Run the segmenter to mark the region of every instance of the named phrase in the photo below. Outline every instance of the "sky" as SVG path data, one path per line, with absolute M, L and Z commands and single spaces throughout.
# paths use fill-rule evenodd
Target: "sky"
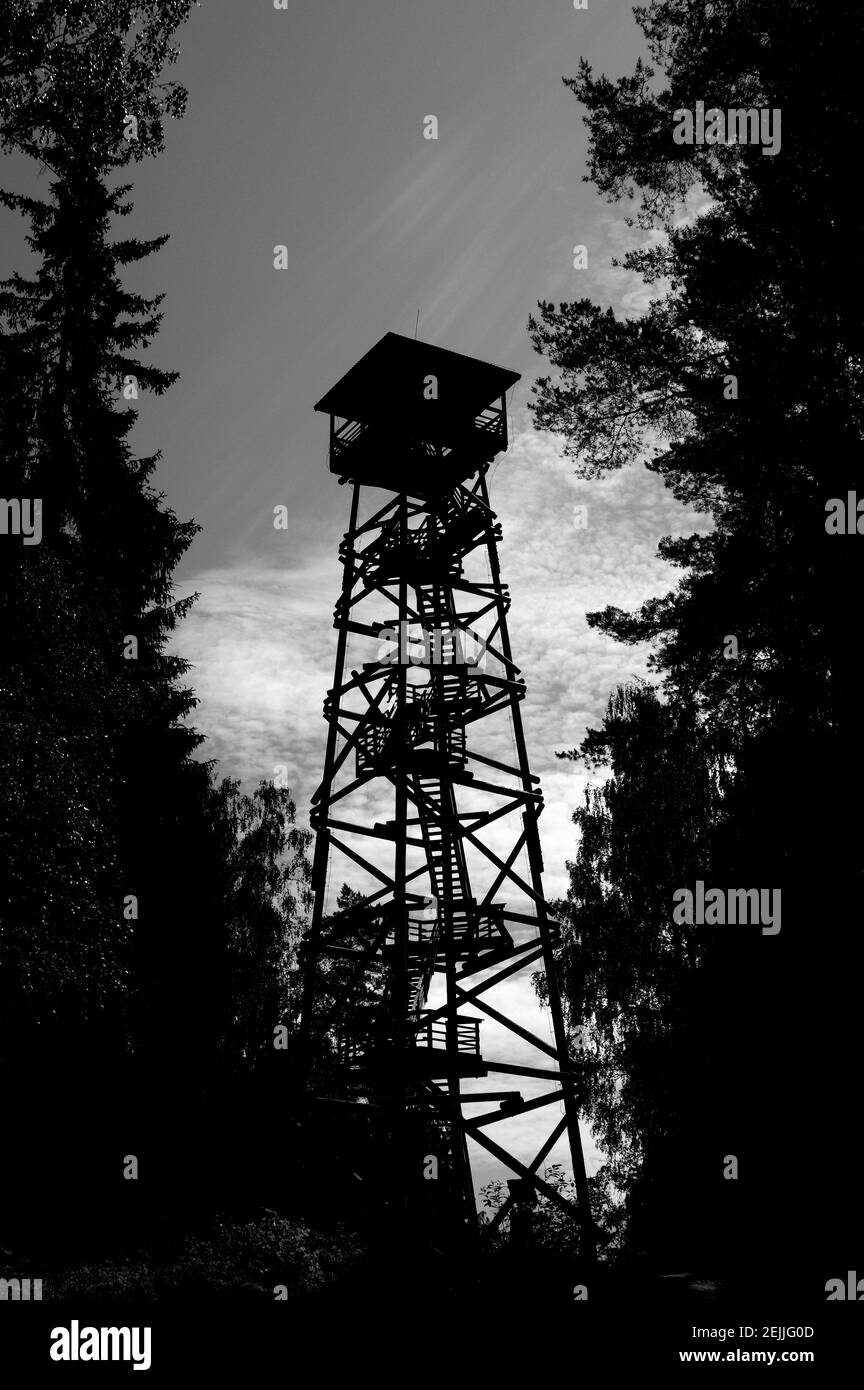
M 532 348 L 525 325 L 538 300 L 589 297 L 621 314 L 637 314 L 648 305 L 646 287 L 611 262 L 633 243 L 621 207 L 607 205 L 584 180 L 586 140 L 578 103 L 561 79 L 575 74 L 581 57 L 612 77 L 630 70 L 644 46 L 625 0 L 590 0 L 586 11 L 560 0 L 295 0 L 283 11 L 268 0 L 202 0 L 180 37 L 182 55 L 174 73 L 190 90 L 187 116 L 168 128 L 164 155 L 133 167 L 135 210 L 121 234 L 171 235 L 163 251 L 131 270 L 128 287 L 167 296 L 152 361 L 181 377 L 163 398 L 142 399 L 133 442 L 140 453 L 164 451 L 157 482 L 177 515 L 203 527 L 177 571 L 178 591 L 201 595 L 176 637 L 199 700 L 195 721 L 222 773 L 252 784 L 286 764 L 301 821 L 322 772 L 326 728 L 320 706 L 334 678 L 332 611 L 342 578 L 336 550 L 347 522 L 348 495 L 326 468 L 327 422 L 312 404 L 388 330 L 419 338 L 523 373 L 511 396 L 511 448 L 495 467 L 489 492 L 503 527 L 501 571 L 511 590 L 510 637 L 529 690 L 522 710 L 533 771 L 541 776 L 547 806 L 542 825 L 547 897 L 563 895 L 576 843 L 571 816 L 584 794 L 588 776 L 554 751 L 574 747 L 600 718 L 616 683 L 645 673 L 645 651 L 617 645 L 588 627 L 585 613 L 611 604 L 629 608 L 670 587 L 677 575 L 654 556 L 660 536 L 702 528 L 640 464 L 595 483 L 579 481 L 556 438 L 535 432 L 527 406 L 532 379 L 548 370 Z M 513 1014 L 546 1036 L 526 975 L 510 986 Z M 21 230 L 12 213 L 0 216 L 4 272 L 21 261 Z M 572 266 L 577 243 L 588 247 L 588 268 Z M 288 529 L 274 529 L 274 507 L 287 507 Z M 428 115 L 438 118 L 438 140 L 423 139 Z M 287 247 L 287 269 L 273 267 L 276 246 Z M 575 507 L 587 506 L 587 526 L 574 525 Z M 481 1160 L 480 1178 L 493 1175 L 494 1164 Z M 588 1136 L 589 1171 L 599 1159 Z

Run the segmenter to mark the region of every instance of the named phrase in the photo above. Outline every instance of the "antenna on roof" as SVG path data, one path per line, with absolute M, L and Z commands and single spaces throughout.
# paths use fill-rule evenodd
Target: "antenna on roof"
M 418 308 L 415 325 L 415 331 L 414 338 L 416 342 L 419 328 L 420 309 Z

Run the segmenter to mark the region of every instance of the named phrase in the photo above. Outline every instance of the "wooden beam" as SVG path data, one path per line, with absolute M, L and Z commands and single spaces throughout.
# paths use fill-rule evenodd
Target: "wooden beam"
M 570 1080 L 572 1082 L 578 1080 L 577 1074 L 573 1072 L 554 1071 L 547 1069 L 542 1069 L 507 1063 L 497 1063 L 489 1061 L 484 1058 L 484 1065 L 488 1071 L 492 1071 L 509 1074 L 530 1076 L 558 1081 Z
M 493 1111 L 472 1118 L 471 1123 L 478 1126 L 496 1123 L 513 1117 L 517 1117 L 529 1111 L 543 1107 L 563 1099 L 563 1093 L 560 1089 L 523 1103 L 517 1108 Z
M 493 1141 L 481 1131 L 475 1129 L 471 1123 L 464 1123 L 465 1132 L 485 1149 L 520 1176 L 527 1179 L 552 1202 L 578 1222 L 582 1221 L 583 1217 L 579 1210 L 559 1194 L 555 1189 L 504 1149 Z
M 551 1151 L 555 1144 L 567 1128 L 567 1118 L 566 1113 L 551 1132 L 549 1136 L 529 1166 L 529 1172 L 536 1172 L 542 1162 Z M 487 1229 L 491 1232 L 496 1231 L 509 1214 L 510 1210 L 514 1204 L 514 1198 L 510 1194 L 490 1221 Z
M 543 955 L 542 947 L 538 947 L 529 954 L 524 954 L 536 944 L 533 940 L 516 949 L 522 958 L 514 960 L 506 967 L 464 994 L 466 1000 L 474 1002 L 478 995 L 493 987 L 502 980 L 518 972 Z M 484 968 L 482 964 L 457 972 L 455 977 L 456 981 L 474 976 Z M 438 1018 L 444 1014 L 448 1006 L 444 1005 L 426 1015 L 428 1020 Z
M 460 1002 L 470 1002 L 480 1009 L 497 1022 L 525 1040 L 538 1050 L 558 1061 L 558 1054 L 556 1049 L 537 1036 L 514 1021 L 509 1019 L 480 998 L 475 994 L 470 995 L 456 986 L 456 995 Z
M 332 846 L 336 847 L 379 880 L 387 885 L 389 891 L 394 890 L 394 882 L 393 878 L 383 873 L 363 857 L 335 837 L 331 833 L 330 840 Z

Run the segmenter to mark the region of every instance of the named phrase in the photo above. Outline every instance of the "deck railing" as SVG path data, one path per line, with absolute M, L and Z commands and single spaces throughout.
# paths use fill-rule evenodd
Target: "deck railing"
M 446 1020 L 436 1019 L 419 1025 L 416 1032 L 415 1045 L 421 1048 L 430 1048 L 445 1051 L 448 1045 Z M 478 1055 L 480 1051 L 479 1036 L 480 1019 L 458 1019 L 457 1024 L 457 1048 L 459 1052 Z

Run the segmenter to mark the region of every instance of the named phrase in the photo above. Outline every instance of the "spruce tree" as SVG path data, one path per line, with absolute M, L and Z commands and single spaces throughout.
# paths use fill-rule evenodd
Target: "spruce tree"
M 176 683 L 185 665 L 165 650 L 166 639 L 189 603 L 174 600 L 170 575 L 197 528 L 177 520 L 151 482 L 158 458 L 136 459 L 128 438 L 137 416 L 121 390 L 162 393 L 175 377 L 141 359 L 159 325 L 158 300 L 124 290 L 122 268 L 153 253 L 165 239 L 114 238 L 115 223 L 130 212 L 129 185 L 116 182 L 118 169 L 162 150 L 165 118 L 182 114 L 186 92 L 161 77 L 174 55 L 172 36 L 190 8 L 189 0 L 166 3 L 24 3 L 12 6 L 0 70 L 0 131 L 4 148 L 28 156 L 51 181 L 47 198 L 2 192 L 4 204 L 27 218 L 34 274 L 10 276 L 0 288 L 3 479 L 6 497 L 41 501 L 41 539 L 37 545 L 6 535 L 0 548 L 3 657 L 0 714 L 3 722 L 2 853 L 7 872 L 2 911 L 3 1013 L 15 1026 L 3 1033 L 30 1054 L 37 1042 L 53 1056 L 91 1025 L 122 1030 L 119 1012 L 133 934 L 130 897 L 144 895 L 134 865 L 149 783 L 181 766 L 198 739 L 179 723 L 192 707 L 192 695 Z

